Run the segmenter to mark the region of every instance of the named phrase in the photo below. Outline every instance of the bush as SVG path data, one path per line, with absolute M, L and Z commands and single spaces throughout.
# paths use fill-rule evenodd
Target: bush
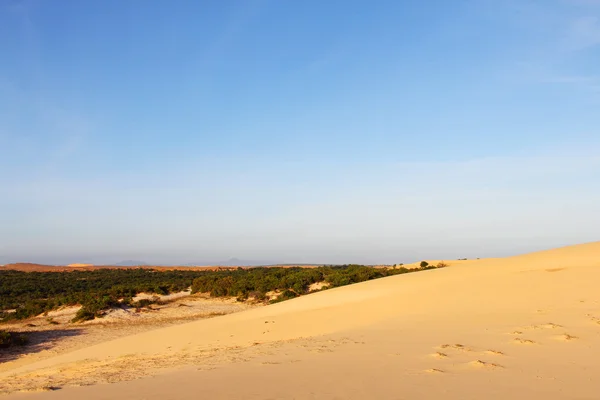
M 149 306 L 156 303 L 156 300 L 148 299 L 140 299 L 140 300 L 133 302 L 129 302 L 130 306 L 135 308 L 137 309 L 150 307 Z
M 269 299 L 265 292 L 259 291 L 253 291 L 248 293 L 248 297 L 252 298 L 257 301 L 265 301 Z
M 96 315 L 96 313 L 92 311 L 88 308 L 84 306 L 82 306 L 77 312 L 75 316 L 72 320 L 71 322 L 81 322 L 95 319 Z
M 429 263 L 425 261 L 421 261 L 420 266 L 421 268 L 425 268 L 429 266 Z
M 297 293 L 291 290 L 286 290 L 282 293 L 276 298 L 269 303 L 276 303 L 294 298 L 299 296 Z
M 9 347 L 12 343 L 12 337 L 10 333 L 5 331 L 0 331 L 0 348 L 2 348 Z
M 103 316 L 105 311 L 113 307 L 120 306 L 121 304 L 117 299 L 113 297 L 108 295 L 104 295 L 104 296 L 96 298 L 87 299 L 80 310 L 79 309 L 72 321 L 73 322 L 80 322 L 89 320 L 93 320 L 94 318 Z
M 4 331 L 5 330 L 0 330 L 0 348 L 6 348 L 17 345 L 17 346 L 21 346 L 25 345 L 29 343 L 28 337 L 24 334 Z

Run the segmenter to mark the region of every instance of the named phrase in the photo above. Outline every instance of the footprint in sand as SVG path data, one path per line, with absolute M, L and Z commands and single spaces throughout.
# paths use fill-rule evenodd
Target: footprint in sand
M 586 314 L 587 318 L 588 316 L 590 320 L 595 323 L 600 325 L 600 318 L 596 317 L 591 314 Z
M 538 344 L 532 340 L 519 338 L 516 338 L 512 341 L 515 343 L 529 345 L 531 345 Z
M 469 363 L 472 366 L 477 368 L 494 369 L 504 368 L 504 367 L 498 364 L 486 362 L 481 360 L 477 360 Z
M 549 323 L 534 325 L 528 326 L 521 329 L 530 330 L 535 330 L 552 329 L 563 328 L 563 326 L 550 322 Z
M 501 356 L 505 354 L 504 353 L 500 351 L 494 350 L 487 350 L 484 352 L 485 354 Z
M 571 334 L 565 334 L 558 336 L 557 339 L 563 341 L 570 341 L 577 340 L 578 338 L 578 337 L 570 335 Z
M 444 344 L 440 346 L 440 348 L 445 349 L 449 349 L 449 348 L 467 352 L 473 351 L 471 349 L 461 344 Z
M 433 357 L 441 359 L 446 358 L 449 356 L 446 354 L 441 352 L 437 352 L 430 355 Z
M 540 325 L 537 326 L 537 329 L 553 329 L 562 328 L 563 326 L 556 324 L 549 322 L 551 323 L 548 323 Z
M 325 346 L 323 346 L 309 350 L 313 353 L 332 353 L 335 351 Z

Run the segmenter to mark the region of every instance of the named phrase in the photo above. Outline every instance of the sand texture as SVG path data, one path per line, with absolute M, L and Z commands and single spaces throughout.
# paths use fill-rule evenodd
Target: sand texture
M 18 359 L 0 365 L 0 389 L 7 399 L 310 399 L 600 399 L 600 242 L 506 258 L 454 261 L 446 268 L 390 277 L 320 292 L 285 302 L 209 319 L 203 319 L 126 336 L 29 362 Z

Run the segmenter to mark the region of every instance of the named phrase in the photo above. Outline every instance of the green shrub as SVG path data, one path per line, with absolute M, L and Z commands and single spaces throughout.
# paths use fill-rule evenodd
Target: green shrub
M 429 263 L 425 261 L 421 261 L 420 266 L 421 268 L 425 268 L 429 266 Z
M 84 306 L 82 306 L 77 312 L 75 316 L 72 320 L 71 322 L 81 322 L 95 319 L 96 315 L 97 314 Z
M 77 312 L 75 317 L 73 318 L 72 322 L 80 322 L 94 319 L 94 318 L 103 316 L 105 311 L 117 306 L 120 306 L 121 304 L 117 299 L 109 295 L 105 295 L 100 297 L 88 299 L 82 304 L 82 308 Z
M 29 343 L 28 337 L 24 334 L 20 333 L 8 332 L 0 329 L 0 348 L 7 348 L 13 346 L 21 346 L 25 345 Z
M 271 301 L 271 303 L 276 303 L 294 298 L 299 296 L 297 293 L 291 290 L 285 290 L 285 291 L 278 296 L 278 297 Z
M 9 347 L 12 343 L 12 337 L 10 333 L 5 331 L 0 331 L 0 348 L 4 348 Z
M 259 291 L 252 291 L 248 293 L 248 297 L 251 298 L 252 298 L 257 301 L 264 301 L 268 300 L 268 297 L 265 292 Z
M 151 299 L 140 299 L 140 300 L 133 302 L 129 302 L 130 306 L 138 309 L 141 308 L 146 308 L 150 306 L 151 305 L 156 303 L 156 301 Z

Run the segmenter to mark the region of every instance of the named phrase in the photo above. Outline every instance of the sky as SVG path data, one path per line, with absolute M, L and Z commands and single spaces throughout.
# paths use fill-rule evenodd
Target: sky
M 127 258 L 165 264 L 201 263 L 231 258 L 292 263 L 398 263 L 422 260 L 504 256 L 600 239 L 600 0 L 376 0 L 281 1 L 277 0 L 79 1 L 5 0 L 0 5 L 0 263 L 19 261 L 50 263 L 113 263 Z

